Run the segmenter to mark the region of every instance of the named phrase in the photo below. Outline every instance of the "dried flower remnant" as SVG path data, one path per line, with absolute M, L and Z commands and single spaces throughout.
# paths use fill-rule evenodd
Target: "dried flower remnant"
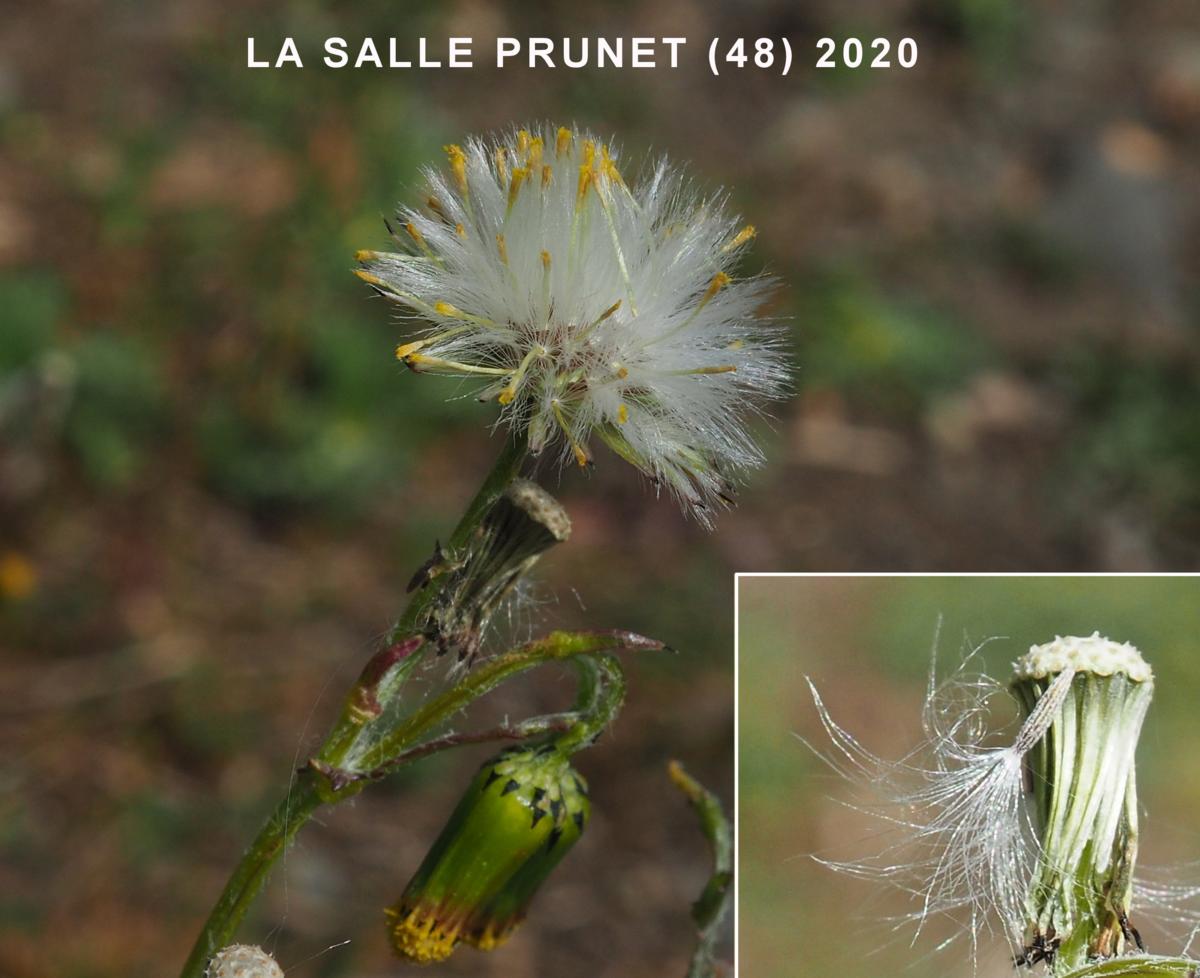
M 984 675 L 968 676 L 962 668 L 945 683 L 931 675 L 924 710 L 925 745 L 894 763 L 871 754 L 830 717 L 814 686 L 811 693 L 834 750 L 820 755 L 843 776 L 885 795 L 885 806 L 851 802 L 850 808 L 880 818 L 893 837 L 869 858 L 851 861 L 820 860 L 834 869 L 898 887 L 912 896 L 917 906 L 900 920 L 915 923 L 917 933 L 935 915 L 963 916 L 974 959 L 981 936 L 998 925 L 1012 944 L 1017 965 L 1045 965 L 1055 976 L 1138 953 L 1150 961 L 1129 915 L 1138 890 L 1133 881 L 1138 842 L 1134 753 L 1153 690 L 1153 674 L 1136 647 L 1093 636 L 1060 638 L 1033 648 L 1015 664 L 1010 689 Z M 996 696 L 1015 697 L 1025 717 L 1010 743 L 994 747 L 987 720 Z M 1177 968 L 1178 959 L 1153 959 L 1156 967 Z
M 481 381 L 481 399 L 496 401 L 509 425 L 526 435 L 535 455 L 553 446 L 582 466 L 590 465 L 593 435 L 674 495 L 707 524 L 713 502 L 729 502 L 735 477 L 763 460 L 746 427 L 746 417 L 781 395 L 788 381 L 778 330 L 757 315 L 773 283 L 765 277 L 734 279 L 734 264 L 755 232 L 728 213 L 724 196 L 703 198 L 664 160 L 648 169 L 645 180 L 626 182 L 612 147 L 579 130 L 546 127 L 447 147 L 449 174 L 428 169 L 424 206 L 402 210 L 394 236 L 404 249 L 401 253 L 359 252 L 360 277 L 429 325 L 397 348 L 397 356 L 414 371 L 456 375 Z
M 206 978 L 284 978 L 284 972 L 272 956 L 258 946 L 234 944 L 226 946 L 216 953 L 209 963 L 206 972 Z
M 1026 911 L 1026 946 L 1019 957 L 1031 963 L 1060 956 L 1077 963 L 1108 959 L 1135 948 L 1144 950 L 1140 934 L 1129 921 L 1138 839 L 1136 779 L 1134 757 L 1142 724 L 1153 694 L 1153 674 L 1136 647 L 1109 641 L 1096 634 L 1086 638 L 1062 638 L 1034 648 L 1014 665 L 1013 688 L 1025 709 L 1034 709 L 1050 684 L 1068 675 L 1074 677 L 1050 728 L 1027 757 L 1034 827 L 1042 852 L 1029 887 Z

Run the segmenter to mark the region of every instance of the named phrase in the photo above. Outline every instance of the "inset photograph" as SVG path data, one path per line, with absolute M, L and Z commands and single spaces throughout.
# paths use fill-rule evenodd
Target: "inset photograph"
M 1195 976 L 1200 955 L 1200 843 L 1193 818 L 1200 800 L 1200 766 L 1191 681 L 1199 675 L 1200 579 L 1193 577 L 1004 576 L 738 576 L 739 744 L 738 974 L 755 978 L 791 978 L 797 974 L 859 976 L 912 973 L 932 978 L 1007 976 Z

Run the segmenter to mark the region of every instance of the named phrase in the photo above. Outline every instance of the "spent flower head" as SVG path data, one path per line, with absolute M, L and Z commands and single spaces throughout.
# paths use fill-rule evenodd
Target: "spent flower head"
M 849 802 L 851 808 L 882 820 L 890 835 L 868 858 L 848 861 L 819 860 L 834 869 L 897 887 L 911 895 L 916 906 L 898 920 L 915 924 L 917 935 L 931 918 L 945 914 L 964 920 L 974 960 L 980 936 L 998 926 L 1012 944 L 1017 965 L 1045 965 L 1052 975 L 1092 973 L 1102 962 L 1115 962 L 1094 974 L 1187 974 L 1180 961 L 1146 955 L 1141 936 L 1130 918 L 1134 902 L 1140 899 L 1188 920 L 1178 903 L 1196 895 L 1195 887 L 1138 887 L 1133 879 L 1138 845 L 1137 797 L 1134 758 L 1142 724 L 1153 693 L 1153 672 L 1135 647 L 1096 635 L 1060 638 L 1034 647 L 1015 663 L 1010 687 L 961 669 L 945 683 L 930 675 L 924 713 L 925 744 L 903 759 L 891 762 L 874 755 L 832 719 L 813 686 L 812 695 L 834 751 L 820 754 L 834 769 L 883 801 Z M 988 723 L 996 696 L 1014 697 L 1024 717 L 1014 736 L 999 744 Z
M 579 129 L 536 127 L 447 147 L 448 170 L 427 169 L 423 205 L 402 209 L 393 236 L 403 249 L 399 253 L 359 252 L 359 276 L 425 324 L 395 352 L 410 369 L 480 380 L 480 399 L 496 401 L 506 422 L 527 438 L 533 454 L 552 448 L 582 466 L 591 464 L 594 437 L 674 494 L 706 524 L 711 503 L 728 501 L 737 475 L 763 459 L 746 428 L 746 417 L 783 393 L 788 379 L 779 330 L 758 315 L 773 283 L 767 277 L 734 278 L 734 265 L 755 231 L 729 214 L 725 195 L 703 196 L 665 159 L 647 167 L 641 179 L 625 179 L 612 146 Z
M 206 969 L 206 978 L 284 978 L 284 972 L 272 956 L 260 947 L 255 945 L 232 944 L 220 949 L 209 962 Z

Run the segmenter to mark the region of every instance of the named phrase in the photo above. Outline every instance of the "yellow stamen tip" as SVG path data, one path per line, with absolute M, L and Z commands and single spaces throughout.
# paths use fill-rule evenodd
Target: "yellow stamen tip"
M 618 379 L 627 379 L 629 372 L 627 368 L 623 366 L 619 366 L 615 372 Z
M 497 246 L 500 259 L 503 264 L 508 265 L 508 258 L 507 247 L 505 237 L 502 233 L 497 233 L 496 238 Z
M 461 310 L 449 303 L 444 301 L 439 301 L 434 304 L 434 309 L 439 315 L 451 318 L 461 318 L 463 314 Z
M 502 146 L 497 146 L 496 151 L 496 173 L 502 186 L 509 181 L 509 151 Z
M 371 250 L 362 249 L 355 252 L 355 261 L 364 262 L 375 259 L 379 253 Z
M 577 197 L 576 204 L 577 208 L 583 204 L 589 187 L 592 181 L 592 169 L 591 165 L 585 163 L 579 167 L 579 178 L 577 190 Z
M 516 391 L 511 385 L 502 389 L 498 396 L 498 402 L 502 405 L 506 405 L 510 403 L 515 399 Z
M 575 445 L 573 448 L 575 459 L 580 468 L 585 468 L 589 465 L 591 461 L 590 457 L 587 453 L 581 446 Z
M 409 343 L 398 345 L 395 351 L 395 355 L 398 360 L 405 360 L 425 345 L 426 341 L 422 340 L 418 340 Z
M 556 156 L 560 157 L 569 151 L 572 139 L 571 131 L 564 127 L 560 127 L 557 131 L 556 138 Z
M 553 177 L 553 170 L 551 166 L 547 164 L 542 166 L 541 175 L 541 185 L 544 190 L 551 185 Z
M 450 144 L 443 148 L 447 154 L 451 170 L 460 191 L 465 197 L 468 192 L 468 186 L 466 174 L 466 156 L 460 145 Z
M 461 238 L 465 239 L 466 235 L 466 231 L 464 225 L 460 222 L 455 224 L 455 228 L 456 234 Z
M 618 410 L 617 419 L 619 424 L 625 424 L 628 419 L 628 410 L 626 404 L 621 404 Z
M 508 200 L 508 207 L 511 209 L 514 205 L 518 197 L 521 187 L 529 172 L 527 168 L 517 168 L 513 170 L 509 189 Z
M 597 320 L 597 323 L 601 322 L 609 318 L 618 311 L 624 301 L 619 299 L 605 310 Z
M 363 269 L 355 269 L 354 274 L 362 280 L 367 283 L 384 289 L 388 288 L 387 284 L 382 280 L 373 274 Z
M 722 248 L 722 252 L 727 252 L 737 248 L 744 244 L 756 236 L 757 231 L 754 225 L 747 225 L 742 229 Z
M 713 276 L 707 289 L 699 304 L 701 308 L 718 293 L 723 288 L 731 281 L 730 277 L 724 272 L 718 272 Z
M 546 250 L 541 250 L 540 255 L 542 264 L 545 271 L 550 271 L 551 265 L 551 254 Z

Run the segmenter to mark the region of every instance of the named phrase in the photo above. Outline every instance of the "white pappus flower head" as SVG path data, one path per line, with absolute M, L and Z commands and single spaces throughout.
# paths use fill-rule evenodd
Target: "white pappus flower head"
M 643 179 L 626 182 L 613 147 L 578 129 L 535 128 L 447 147 L 448 173 L 430 167 L 423 206 L 402 209 L 393 237 L 404 248 L 400 253 L 359 252 L 359 276 L 426 325 L 395 352 L 411 370 L 469 377 L 481 382 L 480 399 L 497 401 L 503 418 L 536 454 L 552 448 L 583 466 L 591 464 L 593 436 L 676 496 L 706 524 L 713 502 L 728 503 L 735 476 L 763 460 L 746 427 L 746 417 L 783 393 L 788 377 L 778 329 L 757 315 L 773 284 L 767 277 L 734 278 L 734 264 L 755 232 L 728 212 L 725 196 L 702 197 L 665 159 L 648 168 Z
M 284 978 L 284 972 L 272 956 L 259 946 L 234 944 L 224 947 L 213 956 L 206 969 L 206 978 Z

